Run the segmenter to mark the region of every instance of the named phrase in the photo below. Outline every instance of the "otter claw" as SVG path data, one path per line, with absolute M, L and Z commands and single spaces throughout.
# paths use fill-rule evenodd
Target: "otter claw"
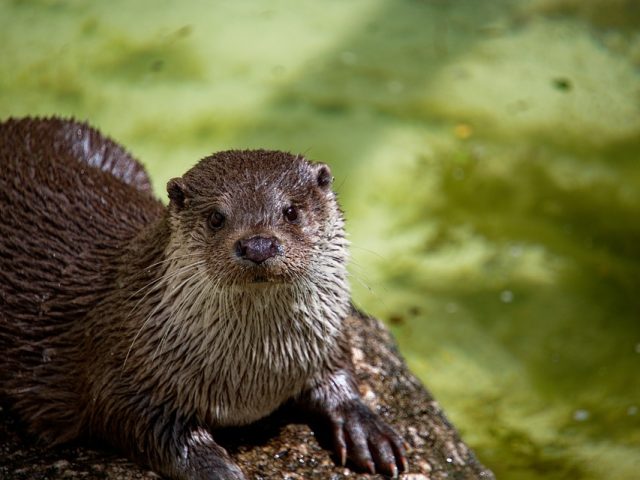
M 402 472 L 408 472 L 409 467 L 408 465 L 408 461 L 403 455 L 401 459 L 402 467 Z M 407 448 L 408 450 L 408 447 Z
M 346 466 L 347 452 L 346 448 L 342 448 L 339 450 L 340 464 L 342 466 Z
M 368 472 L 372 474 L 375 474 L 375 470 L 376 471 L 374 463 L 371 461 L 370 461 L 366 463 Z
M 391 428 L 359 401 L 354 401 L 344 405 L 330 415 L 336 452 L 342 465 L 344 465 L 346 458 L 356 467 L 371 474 L 380 473 L 396 478 L 400 472 L 407 472 L 408 466 L 403 439 Z

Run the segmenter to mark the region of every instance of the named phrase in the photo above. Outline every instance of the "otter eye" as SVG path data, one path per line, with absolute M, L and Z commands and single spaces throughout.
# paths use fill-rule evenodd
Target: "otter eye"
M 285 218 L 287 222 L 291 223 L 295 223 L 298 219 L 298 211 L 296 207 L 292 206 L 290 206 L 285 209 L 283 213 Z
M 208 223 L 210 227 L 211 228 L 215 230 L 219 229 L 223 227 L 225 222 L 225 216 L 221 213 L 217 211 L 215 211 L 209 216 Z

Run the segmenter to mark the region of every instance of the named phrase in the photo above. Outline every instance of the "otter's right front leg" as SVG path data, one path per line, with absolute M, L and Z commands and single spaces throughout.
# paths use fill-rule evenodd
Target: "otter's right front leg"
M 170 468 L 165 469 L 163 464 L 158 465 L 157 470 L 168 475 L 172 478 L 190 480 L 245 480 L 245 477 L 240 469 L 233 461 L 224 448 L 217 444 L 209 431 L 202 427 L 186 430 L 177 440 L 173 448 L 173 458 L 168 461 Z
M 129 432 L 128 438 L 119 446 L 128 446 L 130 453 L 147 464 L 157 473 L 174 480 L 245 480 L 245 476 L 229 455 L 226 450 L 215 441 L 210 431 L 196 422 L 183 421 L 179 415 L 156 411 L 156 415 L 138 416 L 136 424 Z M 149 419 L 148 423 L 140 420 L 144 418 Z M 127 430 L 126 425 L 122 425 L 123 430 Z

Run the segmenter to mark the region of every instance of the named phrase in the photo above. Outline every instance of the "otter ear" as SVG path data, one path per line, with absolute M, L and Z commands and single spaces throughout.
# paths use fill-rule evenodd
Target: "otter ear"
M 175 206 L 176 208 L 180 209 L 184 208 L 186 199 L 186 193 L 185 195 L 186 188 L 184 182 L 181 178 L 172 178 L 167 184 L 167 190 L 170 201 L 170 204 Z
M 328 165 L 321 163 L 317 165 L 316 176 L 317 185 L 323 189 L 329 189 L 333 182 L 333 177 L 330 169 Z

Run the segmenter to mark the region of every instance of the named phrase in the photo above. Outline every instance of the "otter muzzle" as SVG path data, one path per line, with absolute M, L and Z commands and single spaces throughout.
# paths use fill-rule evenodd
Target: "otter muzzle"
M 270 258 L 283 253 L 283 248 L 279 240 L 274 237 L 253 236 L 247 239 L 240 239 L 235 245 L 236 255 L 240 258 L 251 261 L 256 264 L 260 264 Z

